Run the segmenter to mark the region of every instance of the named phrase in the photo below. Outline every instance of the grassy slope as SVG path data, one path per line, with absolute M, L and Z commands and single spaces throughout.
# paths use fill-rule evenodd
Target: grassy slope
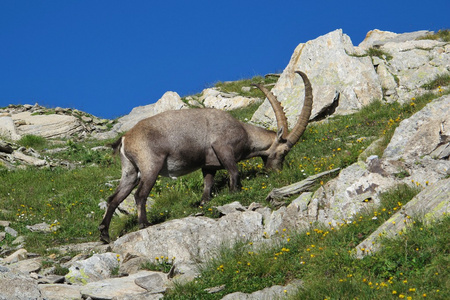
M 341 230 L 311 226 L 310 235 L 291 235 L 280 233 L 281 243 L 274 248 L 259 250 L 245 243 L 239 243 L 232 249 L 227 249 L 203 271 L 203 276 L 195 282 L 178 288 L 167 296 L 174 299 L 207 298 L 218 299 L 226 293 L 237 291 L 251 292 L 275 284 L 284 284 L 294 278 L 302 278 L 308 287 L 300 292 L 301 298 L 352 298 L 369 299 L 392 296 L 421 297 L 425 294 L 437 298 L 449 291 L 448 273 L 443 266 L 448 266 L 449 245 L 445 231 L 449 224 L 447 217 L 442 224 L 426 230 L 426 236 L 419 222 L 402 240 L 388 244 L 391 250 L 361 261 L 353 261 L 348 252 L 362 238 L 372 232 L 398 203 L 405 203 L 417 192 L 401 188 L 388 194 L 384 206 L 386 213 L 379 211 L 379 221 L 371 222 L 374 212 L 361 217 L 360 223 L 343 225 Z M 343 168 L 355 162 L 363 150 L 375 139 L 383 136 L 385 146 L 399 122 L 418 111 L 431 100 L 449 92 L 441 89 L 435 94 L 431 93 L 417 98 L 405 105 L 388 104 L 378 101 L 352 115 L 335 117 L 325 122 L 310 125 L 302 138 L 287 157 L 284 171 L 277 173 L 265 173 L 260 158 L 239 162 L 243 186 L 242 193 L 229 194 L 226 185 L 226 172 L 217 174 L 216 195 L 208 205 L 200 208 L 195 205 L 202 195 L 202 173 L 196 172 L 175 181 L 161 177 L 152 191 L 155 203 L 148 211 L 149 218 L 155 223 L 200 212 L 212 217 L 217 214 L 212 207 L 239 200 L 244 206 L 256 201 L 265 204 L 264 199 L 270 190 L 302 179 L 325 170 L 339 167 Z M 100 199 L 106 199 L 115 187 L 120 176 L 120 164 L 106 152 L 92 152 L 90 148 L 103 142 L 92 141 L 81 144 L 67 141 L 68 150 L 56 156 L 80 162 L 82 166 L 73 170 L 58 168 L 9 171 L 0 167 L 0 220 L 8 220 L 12 222 L 11 226 L 26 238 L 26 250 L 44 255 L 58 252 L 50 249 L 58 245 L 77 242 L 96 241 L 98 237 L 97 226 L 104 212 L 97 206 Z M 112 238 L 127 232 L 137 230 L 135 216 L 120 218 L 114 217 L 112 224 Z M 25 226 L 45 222 L 53 226 L 55 230 L 52 234 L 32 233 Z M 42 140 L 28 137 L 22 143 L 39 149 L 55 147 Z M 200 296 L 204 288 L 226 283 L 226 290 L 217 294 Z M 244 119 L 251 115 L 253 108 L 235 116 Z M 13 239 L 8 235 L 0 245 L 10 245 Z M 449 85 L 448 75 L 444 81 L 439 77 L 441 87 Z

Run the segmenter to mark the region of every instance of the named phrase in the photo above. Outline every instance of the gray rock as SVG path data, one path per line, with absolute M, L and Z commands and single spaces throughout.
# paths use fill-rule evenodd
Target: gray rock
M 30 165 L 40 167 L 47 165 L 47 161 L 43 159 L 35 158 L 37 157 L 27 155 L 22 152 L 18 150 L 15 150 L 11 155 L 14 160 L 19 161 L 28 165 Z
M 137 107 L 132 110 L 129 114 L 123 117 L 119 118 L 117 124 L 113 127 L 112 131 L 115 135 L 120 132 L 124 132 L 130 129 L 141 120 L 152 116 L 167 110 L 175 110 L 184 109 L 188 106 L 183 102 L 178 94 L 174 92 L 166 92 L 156 103 L 144 106 Z
M 39 300 L 43 299 L 39 290 L 37 282 L 27 276 L 13 273 L 14 272 L 0 272 L 0 300 L 9 300 L 13 299 L 18 300 Z
M 10 267 L 12 270 L 20 272 L 24 274 L 28 274 L 34 272 L 38 272 L 40 269 L 42 265 L 42 258 L 32 258 L 34 259 L 29 259 L 21 260 L 15 263 L 10 265 Z
M 8 226 L 6 227 L 5 228 L 5 232 L 14 237 L 17 237 L 18 236 L 18 232 L 14 229 Z
M 5 221 L 1 220 L 0 222 L 0 226 L 5 227 L 9 227 L 10 223 L 9 221 Z
M 355 248 L 355 253 L 358 258 L 362 258 L 366 255 L 371 254 L 379 250 L 381 247 L 380 239 L 387 237 L 394 238 L 406 229 L 408 225 L 416 219 L 420 219 L 426 223 L 431 224 L 437 220 L 441 219 L 446 214 L 450 214 L 450 178 L 440 181 L 426 188 L 410 201 L 406 204 L 388 220 L 368 237 Z
M 42 284 L 49 284 L 64 283 L 65 279 L 65 277 L 63 276 L 51 274 L 46 276 L 45 276 L 39 279 L 39 283 Z
M 228 111 L 246 107 L 253 104 L 261 102 L 261 99 L 257 98 L 252 98 L 244 97 L 239 95 L 229 94 L 221 92 L 216 88 L 210 88 L 203 90 L 202 95 L 198 100 L 207 108 L 214 108 Z
M 383 157 L 395 160 L 404 159 L 415 159 L 425 155 L 429 155 L 439 147 L 443 145 L 447 146 L 450 145 L 450 96 L 447 95 L 435 100 L 427 105 L 421 110 L 408 119 L 402 121 L 396 129 L 391 141 L 384 152 Z
M 189 263 L 194 264 L 203 261 L 212 255 L 217 248 L 221 245 L 237 241 L 239 239 L 248 240 L 256 240 L 262 238 L 263 232 L 262 215 L 256 212 L 250 211 L 239 212 L 231 213 L 217 220 L 204 217 L 189 217 L 170 221 L 149 227 L 145 229 L 125 235 L 114 242 L 113 247 L 113 251 L 124 256 L 128 253 L 132 255 L 146 257 L 153 260 L 162 255 L 171 258 L 175 257 L 175 262 L 176 266 L 182 263 Z
M 31 231 L 33 232 L 37 232 L 48 233 L 55 231 L 60 227 L 58 226 L 51 226 L 45 222 L 41 223 L 33 225 L 27 225 L 26 228 Z
M 21 137 L 19 133 L 17 131 L 14 121 L 11 116 L 0 116 L 0 135 L 12 140 L 19 140 Z
M 12 245 L 19 245 L 25 242 L 25 238 L 23 236 L 19 236 L 14 240 L 12 241 Z
M 376 29 L 368 32 L 364 41 L 359 44 L 358 47 L 366 50 L 373 47 L 379 47 L 388 43 L 401 43 L 409 41 L 412 41 L 430 34 L 434 32 L 423 30 L 424 31 L 419 31 L 400 34 L 395 33 L 386 31 L 381 31 Z
M 272 91 L 278 98 L 285 109 L 290 129 L 294 126 L 300 113 L 304 99 L 304 87 L 301 78 L 293 71 L 301 70 L 307 74 L 312 84 L 314 97 L 313 109 L 311 119 L 316 118 L 320 112 L 333 105 L 336 100 L 336 92 L 340 92 L 338 105 L 335 113 L 342 114 L 354 112 L 376 99 L 382 99 L 382 89 L 377 75 L 369 57 L 354 57 L 354 47 L 349 37 L 339 29 L 328 34 L 303 44 L 298 45 L 294 52 L 288 65 L 283 72 Z M 251 121 L 269 128 L 276 128 L 274 113 L 267 99 L 254 114 Z
M 163 293 L 167 290 L 167 286 L 166 286 L 168 282 L 167 275 L 166 277 L 163 273 L 155 272 L 151 274 L 145 276 L 139 277 L 134 280 L 135 284 L 151 293 Z
M 302 280 L 297 280 L 285 286 L 281 286 L 277 285 L 270 287 L 264 289 L 250 294 L 243 293 L 241 292 L 237 292 L 229 294 L 222 298 L 222 300 L 264 300 L 281 299 L 285 299 L 294 295 L 295 295 L 302 284 Z
M 38 287 L 43 298 L 47 300 L 51 300 L 72 299 L 82 299 L 82 296 L 79 290 L 79 286 L 68 285 L 58 284 L 39 284 Z
M 85 284 L 89 282 L 93 282 L 108 278 L 110 277 L 113 270 L 119 267 L 119 263 L 120 257 L 114 253 L 106 253 L 102 254 L 95 254 L 91 257 L 85 260 L 79 261 L 74 262 L 70 268 L 69 267 L 69 272 L 66 276 L 66 281 L 72 284 Z
M 27 259 L 27 250 L 25 249 L 21 249 L 17 250 L 2 260 L 6 263 L 15 263 L 21 260 Z
M 236 212 L 241 211 L 241 212 L 246 210 L 247 209 L 238 202 L 236 201 L 225 205 L 216 207 L 217 210 L 223 215 L 225 215 Z
M 75 117 L 66 115 L 59 115 L 55 114 L 51 115 L 32 115 L 29 111 L 11 115 L 12 119 L 16 122 L 22 121 L 26 124 L 17 127 L 17 131 L 19 135 L 36 135 L 48 138 L 65 138 L 73 136 L 71 135 L 82 133 L 85 129 L 80 120 Z
M 94 299 L 124 299 L 124 297 L 137 297 L 147 293 L 147 290 L 135 284 L 135 281 L 140 278 L 148 276 L 153 274 L 156 272 L 146 271 L 142 271 L 126 277 L 118 278 L 106 279 L 94 282 L 91 282 L 81 287 L 80 290 L 83 297 L 84 298 L 90 297 Z M 159 282 L 160 286 L 155 286 L 153 290 L 159 290 L 163 288 L 164 282 Z M 155 295 L 155 297 L 161 297 L 162 295 L 159 296 Z

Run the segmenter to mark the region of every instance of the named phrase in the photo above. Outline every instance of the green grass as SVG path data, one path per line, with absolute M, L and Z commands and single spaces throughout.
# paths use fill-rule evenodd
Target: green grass
M 436 76 L 436 78 L 430 82 L 426 84 L 425 83 L 422 87 L 428 90 L 440 89 L 439 92 L 442 92 L 441 88 L 450 84 L 450 73 L 446 73 L 448 74 L 443 74 Z
M 400 295 L 410 296 L 409 288 L 416 289 L 414 300 L 424 294 L 437 299 L 448 290 L 448 275 L 442 266 L 448 264 L 448 248 L 441 226 L 448 226 L 448 218 L 442 223 L 425 230 L 431 233 L 418 239 L 408 234 L 420 234 L 422 225 L 403 236 L 401 240 L 386 244 L 390 252 L 381 252 L 373 257 L 356 262 L 348 252 L 363 238 L 381 224 L 382 218 L 373 223 L 372 215 L 367 215 L 355 224 L 345 224 L 339 229 L 321 228 L 311 224 L 310 235 L 297 235 L 280 232 L 280 245 L 260 250 L 242 240 L 231 249 L 225 248 L 203 271 L 202 279 L 176 288 L 169 296 L 174 299 L 204 298 L 203 288 L 226 283 L 226 291 L 212 298 L 237 290 L 250 292 L 275 284 L 284 284 L 295 278 L 302 278 L 307 284 L 298 297 L 308 299 L 358 298 L 367 299 L 391 297 L 394 290 Z M 250 159 L 239 163 L 243 190 L 239 193 L 229 193 L 227 185 L 227 174 L 224 170 L 217 173 L 213 200 L 203 207 L 198 207 L 203 188 L 202 174 L 198 171 L 175 180 L 160 177 L 150 194 L 155 202 L 147 207 L 149 220 L 154 224 L 199 213 L 209 217 L 218 217 L 215 206 L 237 201 L 246 206 L 255 201 L 267 205 L 265 198 L 271 189 L 293 183 L 323 171 L 339 167 L 344 168 L 354 163 L 365 149 L 376 139 L 382 138 L 383 142 L 373 154 L 381 155 L 399 122 L 417 112 L 432 100 L 450 92 L 443 89 L 450 84 L 448 79 L 439 83 L 441 89 L 435 94 L 430 92 L 404 105 L 376 101 L 355 114 L 344 116 L 337 116 L 321 122 L 310 124 L 299 142 L 287 156 L 282 172 L 266 172 L 260 159 Z M 112 194 L 120 177 L 120 162 L 108 151 L 92 152 L 91 147 L 107 144 L 111 141 L 66 141 L 62 144 L 46 143 L 35 137 L 25 137 L 21 145 L 41 149 L 65 146 L 67 150 L 51 155 L 55 159 L 68 160 L 79 167 L 71 170 L 62 168 L 41 169 L 31 168 L 10 171 L 0 166 L 0 219 L 10 221 L 12 227 L 26 238 L 26 250 L 44 255 L 58 252 L 48 249 L 60 245 L 98 240 L 98 226 L 104 214 L 97 204 Z M 136 216 L 130 215 L 122 218 L 114 217 L 111 226 L 111 236 L 114 240 L 121 235 L 137 230 Z M 418 191 L 399 188 L 389 194 L 383 204 L 387 211 L 392 213 L 397 202 L 405 203 Z M 57 228 L 53 234 L 31 233 L 25 226 L 45 222 Z M 239 119 L 249 118 L 256 107 L 235 113 Z M 420 251 L 405 252 L 405 237 L 409 237 L 408 243 L 413 243 Z M 0 246 L 9 246 L 14 238 L 8 235 L 6 239 L 0 242 Z M 331 178 L 323 178 L 316 188 Z M 413 284 L 403 285 L 404 278 Z M 155 269 L 162 266 L 146 266 Z
M 219 89 L 223 92 L 232 93 L 236 93 L 248 97 L 256 97 L 264 99 L 265 95 L 258 89 L 250 86 L 255 83 L 259 84 L 268 85 L 267 88 L 270 90 L 273 86 L 271 85 L 277 82 L 278 78 L 274 76 L 269 76 L 265 78 L 261 76 L 256 76 L 252 78 L 229 82 L 217 82 L 214 86 Z M 241 87 L 251 87 L 250 92 L 243 92 Z
M 438 33 L 430 34 L 420 39 L 422 39 L 438 40 L 444 42 L 449 42 L 450 40 L 450 30 L 448 29 L 442 29 L 437 32 Z
M 373 57 L 378 57 L 384 59 L 385 59 L 388 61 L 392 59 L 394 57 L 388 53 L 387 52 L 380 49 L 374 48 L 369 48 L 367 51 L 367 55 Z
M 18 142 L 19 145 L 29 148 L 30 147 L 35 149 L 36 150 L 40 150 L 45 148 L 48 144 L 48 140 L 40 136 L 32 135 L 26 135 L 22 137 Z
M 279 233 L 279 244 L 269 247 L 261 247 L 242 240 L 229 248 L 225 247 L 221 248 L 217 256 L 201 268 L 201 274 L 195 282 L 176 286 L 165 298 L 170 299 L 220 299 L 226 294 L 238 291 L 250 293 L 275 284 L 285 285 L 295 278 L 304 280 L 304 285 L 292 299 L 378 299 L 385 297 L 412 296 L 416 299 L 426 294 L 433 299 L 446 299 L 450 286 L 448 265 L 449 261 L 450 241 L 447 231 L 450 224 L 450 217 L 445 217 L 443 221 L 431 227 L 426 227 L 417 219 L 413 226 L 398 239 L 384 241 L 384 250 L 360 260 L 354 259 L 352 249 L 368 235 L 375 230 L 403 205 L 407 203 L 420 190 L 401 186 L 382 195 L 382 205 L 376 211 L 356 216 L 353 222 L 339 224 L 338 228 L 312 225 L 306 233 L 300 234 Z M 217 294 L 208 294 L 204 289 L 225 284 L 225 289 Z

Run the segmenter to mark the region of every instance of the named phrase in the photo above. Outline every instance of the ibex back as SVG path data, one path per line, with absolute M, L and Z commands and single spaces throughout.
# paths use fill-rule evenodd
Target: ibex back
M 303 72 L 296 71 L 303 79 L 305 86 L 305 99 L 303 108 L 298 120 L 292 131 L 288 133 L 287 119 L 281 105 L 273 94 L 261 85 L 257 85 L 266 95 L 274 110 L 277 121 L 278 131 L 276 132 L 238 121 L 226 112 L 215 109 L 190 109 L 165 112 L 143 120 L 138 123 L 114 144 L 113 148 L 120 153 L 122 168 L 122 177 L 115 193 L 108 198 L 108 205 L 103 219 L 99 227 L 102 242 L 110 243 L 109 226 L 115 210 L 137 185 L 135 200 L 137 207 L 139 227 L 144 228 L 149 225 L 146 214 L 146 200 L 158 176 L 177 177 L 201 169 L 204 177 L 204 189 L 201 201 L 206 202 L 210 200 L 216 171 L 220 169 L 226 169 L 230 176 L 230 191 L 238 191 L 240 186 L 237 162 L 253 157 L 261 157 L 266 168 L 278 170 L 282 168 L 285 157 L 292 147 L 296 144 L 306 128 L 311 112 L 313 99 L 311 85 L 307 77 Z

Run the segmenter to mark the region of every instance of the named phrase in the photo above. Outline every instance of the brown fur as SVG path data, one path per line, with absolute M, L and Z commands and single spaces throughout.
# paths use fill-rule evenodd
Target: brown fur
M 267 169 L 281 169 L 285 157 L 306 128 L 312 107 L 312 91 L 310 83 L 305 74 L 299 72 L 305 83 L 305 105 L 292 133 L 286 134 L 287 126 L 285 115 L 275 96 L 266 90 L 262 89 L 271 100 L 272 106 L 276 112 L 277 118 L 283 119 L 277 133 L 252 125 L 240 122 L 224 111 L 213 109 L 193 109 L 164 112 L 139 122 L 129 131 L 112 145 L 116 152 L 120 154 L 122 165 L 122 177 L 115 193 L 108 198 L 108 206 L 103 219 L 99 227 L 102 241 L 109 242 L 108 228 L 114 211 L 136 186 L 135 200 L 138 210 L 138 221 L 142 229 L 148 225 L 145 208 L 146 200 L 158 176 L 177 177 L 201 169 L 204 177 L 204 189 L 202 197 L 202 203 L 209 201 L 216 171 L 220 169 L 226 169 L 230 177 L 230 191 L 238 191 L 240 186 L 237 162 L 246 159 L 257 156 L 262 158 Z

